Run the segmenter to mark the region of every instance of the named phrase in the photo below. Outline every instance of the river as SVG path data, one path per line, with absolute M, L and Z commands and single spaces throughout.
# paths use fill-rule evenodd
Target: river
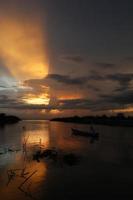
M 132 190 L 133 182 L 133 128 L 129 127 L 94 126 L 100 136 L 98 140 L 93 141 L 89 138 L 73 136 L 71 133 L 71 128 L 76 128 L 80 130 L 89 130 L 89 125 L 81 125 L 69 123 L 52 122 L 40 120 L 26 120 L 14 125 L 8 125 L 4 127 L 0 127 L 0 198 L 3 200 L 27 200 L 25 199 L 50 200 L 54 199 L 63 200 L 67 200 L 106 199 L 128 199 L 133 198 L 133 188 Z M 40 149 L 47 149 L 49 148 L 56 149 L 60 156 L 56 162 L 52 160 L 43 158 L 39 160 L 40 162 L 33 160 L 33 154 Z M 61 156 L 65 154 L 73 154 L 79 157 L 78 161 L 75 165 L 71 165 L 64 163 Z

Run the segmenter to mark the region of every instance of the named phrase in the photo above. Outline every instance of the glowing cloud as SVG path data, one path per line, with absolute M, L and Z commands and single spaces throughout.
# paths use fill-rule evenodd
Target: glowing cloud
M 28 104 L 35 105 L 48 105 L 50 100 L 48 94 L 46 93 L 44 94 L 36 95 L 30 94 L 26 95 L 23 99 L 24 102 Z
M 119 113 L 119 112 L 128 113 L 133 112 L 133 107 L 126 107 L 128 108 L 118 109 L 110 110 L 110 112 Z
M 36 79 L 41 79 L 45 77 L 48 73 L 49 63 L 48 65 L 47 46 L 46 35 L 44 31 L 44 20 L 38 8 L 38 4 L 29 0 L 26 1 L 10 0 L 0 2 L 0 60 L 2 71 L 0 79 L 2 83 L 8 87 L 8 90 L 11 85 L 13 89 L 16 93 L 16 96 L 21 93 L 21 99 L 24 103 L 29 104 L 33 104 L 38 105 L 43 104 L 48 105 L 49 102 L 48 93 L 43 90 L 36 93 L 32 88 L 28 87 L 23 84 L 25 80 Z M 3 82 L 2 73 L 6 73 L 4 75 L 5 77 Z
M 24 21 L 17 21 L 16 19 L 5 18 L 0 20 L 0 30 L 1 28 L 0 35 L 0 52 L 1 58 L 3 62 L 7 67 L 10 71 L 11 73 L 16 79 L 23 80 L 35 78 L 41 78 L 48 74 L 48 62 L 46 54 L 46 51 L 44 47 L 44 41 L 43 36 L 44 38 L 43 32 L 39 23 L 30 21 L 27 23 Z

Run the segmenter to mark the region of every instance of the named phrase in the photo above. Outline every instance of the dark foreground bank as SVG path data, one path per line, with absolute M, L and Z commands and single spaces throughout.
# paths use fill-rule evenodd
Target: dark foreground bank
M 0 116 L 0 125 L 13 124 L 19 122 L 21 119 L 15 116 L 9 115 L 7 115 L 3 113 L 1 113 Z
M 77 116 L 73 117 L 59 118 L 55 118 L 50 121 L 53 121 L 66 122 L 70 123 L 87 124 L 94 124 L 101 125 L 118 126 L 122 126 L 133 127 L 133 117 L 126 117 L 122 114 L 118 114 L 117 116 L 109 116 L 111 117 L 103 116 L 91 116 L 79 117 Z

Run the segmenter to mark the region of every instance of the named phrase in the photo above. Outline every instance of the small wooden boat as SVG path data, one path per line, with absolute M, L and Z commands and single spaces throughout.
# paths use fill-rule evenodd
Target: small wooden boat
M 81 136 L 94 138 L 98 138 L 99 137 L 99 133 L 98 133 L 94 131 L 92 132 L 93 131 L 88 132 L 75 129 L 72 128 L 71 131 L 72 129 L 72 134 L 77 136 Z

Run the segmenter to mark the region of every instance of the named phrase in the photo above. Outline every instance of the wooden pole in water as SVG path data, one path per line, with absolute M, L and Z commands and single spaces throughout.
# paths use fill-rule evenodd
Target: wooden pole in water
M 20 188 L 33 176 L 37 171 L 36 169 L 32 174 L 25 179 L 24 182 L 21 183 L 19 187 Z

